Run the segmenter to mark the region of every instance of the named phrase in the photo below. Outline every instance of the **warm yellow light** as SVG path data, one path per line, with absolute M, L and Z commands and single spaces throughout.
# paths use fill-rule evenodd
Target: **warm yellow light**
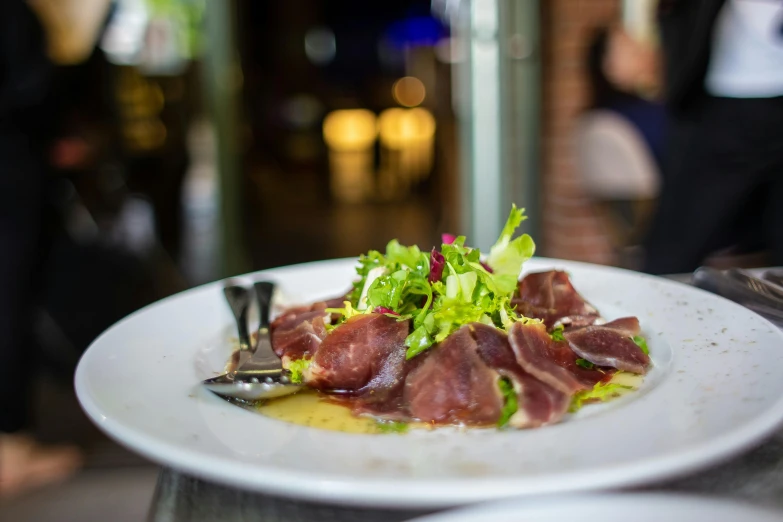
M 323 132 L 324 140 L 331 149 L 338 151 L 359 151 L 372 147 L 377 137 L 377 128 L 376 117 L 371 111 L 363 109 L 352 109 L 350 110 L 336 110 L 327 115 L 323 123 Z
M 398 79 L 392 86 L 392 95 L 396 102 L 405 107 L 414 107 L 419 105 L 424 101 L 426 94 L 426 90 L 424 85 L 418 78 L 409 76 Z
M 383 145 L 392 149 L 399 149 L 409 145 L 426 143 L 434 136 L 436 125 L 434 116 L 428 110 L 421 108 L 408 109 L 392 108 L 382 112 L 379 117 L 380 139 Z

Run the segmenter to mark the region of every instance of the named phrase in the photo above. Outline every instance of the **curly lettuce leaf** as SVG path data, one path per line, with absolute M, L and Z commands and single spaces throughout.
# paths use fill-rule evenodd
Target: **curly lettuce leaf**
M 518 411 L 518 400 L 516 392 L 512 383 L 508 378 L 502 378 L 497 382 L 504 400 L 504 404 L 501 411 L 501 415 L 497 423 L 498 428 L 506 426 L 511 418 Z
M 649 355 L 649 349 L 646 340 L 643 336 L 637 335 L 632 338 L 632 339 L 636 345 L 640 347 L 640 348 L 644 354 Z
M 386 251 L 386 258 L 387 264 L 394 265 L 400 265 L 400 268 L 408 269 L 420 276 L 429 274 L 429 257 L 416 246 L 407 247 L 400 245 L 398 241 L 394 239 L 387 244 Z
M 621 396 L 636 388 L 632 386 L 609 382 L 607 383 L 600 382 L 595 385 L 593 389 L 576 393 L 573 398 L 569 408 L 569 412 L 573 413 L 582 408 L 585 404 L 595 402 L 605 402 Z
M 563 334 L 564 330 L 564 326 L 562 325 L 558 325 L 550 332 L 550 336 L 552 340 L 557 341 L 564 341 L 565 339 Z
M 355 309 L 358 305 L 368 276 L 371 270 L 378 267 L 385 266 L 388 262 L 381 253 L 375 250 L 371 250 L 366 254 L 360 256 L 356 270 L 358 277 L 354 282 L 352 291 L 349 293 L 348 298 Z
M 466 236 L 444 236 L 440 249 L 433 249 L 431 253 L 424 253 L 417 246 L 407 247 L 394 240 L 388 243 L 384 254 L 373 250 L 360 258 L 357 268 L 358 279 L 349 297 L 351 307 L 334 310 L 335 314 L 345 312 L 335 324 L 339 323 L 353 313 L 369 313 L 374 310 L 389 310 L 391 315 L 399 314 L 399 320 L 413 319 L 412 331 L 406 339 L 407 357 L 411 358 L 444 339 L 463 325 L 478 321 L 507 330 L 517 321 L 531 321 L 517 315 L 511 303 L 523 262 L 532 256 L 535 246 L 527 234 L 512 240 L 515 231 L 525 218 L 523 210 L 513 207 L 497 243 L 492 248 L 487 265 L 483 262 L 480 250 L 465 246 Z
M 376 425 L 377 430 L 381 433 L 407 433 L 409 426 L 407 423 L 399 421 L 393 421 L 377 420 Z
M 516 288 L 523 263 L 532 257 L 535 251 L 535 245 L 532 239 L 527 233 L 512 239 L 514 233 L 526 216 L 524 216 L 524 209 L 518 209 L 514 204 L 508 219 L 497 242 L 491 247 L 487 262 L 492 269 L 494 278 L 501 292 L 506 293 L 513 293 Z
M 579 358 L 575 360 L 575 364 L 580 367 L 590 370 L 595 369 L 595 364 L 587 360 L 582 358 Z
M 303 382 L 303 375 L 305 371 L 310 365 L 313 360 L 303 358 L 298 360 L 290 361 L 288 364 L 287 370 L 290 372 L 290 379 L 292 383 L 298 384 Z

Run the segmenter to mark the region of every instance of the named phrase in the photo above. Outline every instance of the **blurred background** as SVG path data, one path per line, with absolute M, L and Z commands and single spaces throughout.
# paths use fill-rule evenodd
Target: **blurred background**
M 83 419 L 69 384 L 78 357 L 101 331 L 139 307 L 181 290 L 231 275 L 285 264 L 356 255 L 398 238 L 402 244 L 435 245 L 442 232 L 467 234 L 469 243 L 485 249 L 494 242 L 513 202 L 528 209 L 524 229 L 535 237 L 538 255 L 639 268 L 640 246 L 660 189 L 660 151 L 665 124 L 658 98 L 660 87 L 654 0 L 399 0 L 392 2 L 308 0 L 29 0 L 44 32 L 52 71 L 37 119 L 48 127 L 39 147 L 45 164 L 45 248 L 38 257 L 40 297 L 35 303 L 33 349 L 45 363 L 33 403 L 36 435 L 44 441 L 77 443 L 86 456 L 86 470 L 61 484 L 0 502 L 0 512 L 41 521 L 89 490 L 97 510 L 80 512 L 83 521 L 111 502 L 127 503 L 130 520 L 148 507 L 156 469 L 108 443 Z

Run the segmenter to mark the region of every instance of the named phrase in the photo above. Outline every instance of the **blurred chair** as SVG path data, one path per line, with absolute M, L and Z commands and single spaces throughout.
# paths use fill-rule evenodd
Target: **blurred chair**
M 612 110 L 596 109 L 583 114 L 577 124 L 575 135 L 577 166 L 584 192 L 598 211 L 599 218 L 609 234 L 612 246 L 617 256 L 619 265 L 628 268 L 637 268 L 640 257 L 641 242 L 648 226 L 661 185 L 661 175 L 654 159 L 638 130 L 626 119 Z

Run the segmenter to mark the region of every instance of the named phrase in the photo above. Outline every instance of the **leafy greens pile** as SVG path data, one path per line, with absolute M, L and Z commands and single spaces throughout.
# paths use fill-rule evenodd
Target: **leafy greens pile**
M 429 253 L 423 252 L 416 246 L 406 247 L 393 240 L 387 244 L 385 255 L 377 251 L 371 251 L 361 257 L 357 268 L 358 278 L 343 308 L 329 310 L 341 314 L 339 323 L 357 314 L 376 312 L 384 313 L 413 321 L 413 330 L 406 340 L 408 360 L 445 338 L 463 325 L 479 321 L 508 331 L 515 321 L 531 321 L 526 318 L 517 316 L 511 305 L 511 299 L 516 289 L 522 266 L 535 252 L 535 244 L 528 234 L 512 237 L 525 217 L 524 210 L 514 206 L 498 240 L 491 248 L 485 263 L 479 250 L 465 246 L 465 237 L 445 236 L 440 250 L 434 249 Z

